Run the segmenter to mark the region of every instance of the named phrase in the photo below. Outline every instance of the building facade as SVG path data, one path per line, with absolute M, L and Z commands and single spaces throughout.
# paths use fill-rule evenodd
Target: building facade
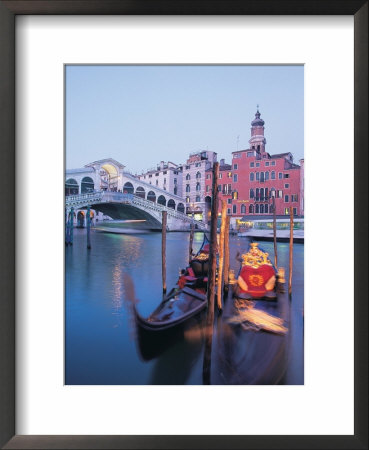
M 253 218 L 263 216 L 271 216 L 273 212 L 273 197 L 275 202 L 276 216 L 282 216 L 288 215 L 291 207 L 295 216 L 303 216 L 304 191 L 303 182 L 303 160 L 301 160 L 301 166 L 294 163 L 291 152 L 272 155 L 266 151 L 266 140 L 264 134 L 264 120 L 260 119 L 260 111 L 256 111 L 255 118 L 251 123 L 251 137 L 249 141 L 250 148 L 232 152 L 232 163 L 230 169 L 222 170 L 220 165 L 218 185 L 219 198 L 227 200 L 227 211 L 230 216 L 233 227 L 237 227 Z M 206 194 L 211 196 L 212 174 L 209 169 L 206 180 Z M 227 182 L 225 182 L 225 174 L 227 174 Z
M 169 161 L 167 162 L 161 161 L 156 168 L 149 169 L 147 172 L 137 176 L 137 178 L 160 189 L 167 191 L 172 194 L 183 198 L 182 185 L 182 167 L 174 163 Z

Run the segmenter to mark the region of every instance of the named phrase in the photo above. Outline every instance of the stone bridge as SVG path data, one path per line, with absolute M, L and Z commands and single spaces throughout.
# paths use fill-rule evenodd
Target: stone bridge
M 170 202 L 175 196 L 168 194 L 169 199 L 166 205 L 154 201 L 137 194 L 105 191 L 97 191 L 76 195 L 68 195 L 65 200 L 67 213 L 71 208 L 78 209 L 83 209 L 89 206 L 93 209 L 111 217 L 117 220 L 145 220 L 147 224 L 147 228 L 153 230 L 160 230 L 162 221 L 162 212 L 167 210 L 167 227 L 168 231 L 185 231 L 190 229 L 192 222 L 196 229 L 205 230 L 206 226 L 203 222 L 197 221 L 188 216 L 178 208 L 179 204 L 175 205 L 175 202 Z M 137 180 L 132 177 L 132 186 L 141 187 L 145 184 Z

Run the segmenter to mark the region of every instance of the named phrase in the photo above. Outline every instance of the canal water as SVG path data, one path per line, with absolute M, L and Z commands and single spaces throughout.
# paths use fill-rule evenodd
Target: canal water
M 146 318 L 162 300 L 161 269 L 161 233 L 123 234 L 105 233 L 93 229 L 91 233 L 91 250 L 86 249 L 86 229 L 74 229 L 74 245 L 65 248 L 65 383 L 69 385 L 88 385 L 203 384 L 204 332 L 206 312 L 190 321 L 183 329 L 158 339 L 154 336 L 141 336 L 136 327 L 131 301 L 137 301 L 137 310 Z M 304 384 L 304 248 L 303 244 L 294 244 L 293 292 L 291 297 L 283 307 L 288 313 L 285 325 L 288 329 L 287 336 L 278 336 L 262 331 L 243 331 L 239 325 L 229 327 L 224 314 L 217 317 L 212 351 L 211 380 L 212 384 Z M 175 286 L 179 272 L 188 263 L 189 233 L 167 233 L 167 289 Z M 231 267 L 237 275 L 240 263 L 235 259 L 237 252 L 244 253 L 248 248 L 248 239 L 234 236 L 230 238 Z M 278 243 L 278 265 L 288 268 L 289 243 Z M 273 262 L 273 242 L 261 242 L 260 247 L 269 253 Z M 203 239 L 203 233 L 197 232 L 194 236 L 194 251 L 200 247 Z M 268 312 L 274 316 L 279 316 L 280 306 L 270 305 Z M 128 287 L 126 273 L 133 280 L 134 294 Z

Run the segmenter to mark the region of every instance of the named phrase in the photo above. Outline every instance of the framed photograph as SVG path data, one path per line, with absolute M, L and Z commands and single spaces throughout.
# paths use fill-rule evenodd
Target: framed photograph
M 2 270 L 1 285 L 1 446 L 10 448 L 367 448 L 367 304 L 362 293 L 367 291 L 367 117 L 368 4 L 363 1 L 278 3 L 278 7 L 265 1 L 209 5 L 187 2 L 174 4 L 115 1 L 0 1 L 1 45 L 1 140 L 5 164 L 1 192 L 5 215 L 1 227 Z

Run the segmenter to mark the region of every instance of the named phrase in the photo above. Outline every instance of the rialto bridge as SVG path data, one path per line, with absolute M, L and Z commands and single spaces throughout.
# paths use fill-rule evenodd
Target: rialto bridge
M 114 219 L 123 220 L 145 220 L 148 229 L 161 229 L 162 211 L 167 211 L 167 226 L 169 231 L 188 230 L 193 222 L 197 229 L 205 229 L 204 223 L 197 221 L 185 214 L 185 204 L 182 198 L 136 178 L 124 171 L 125 166 L 110 158 L 87 164 L 84 168 L 67 170 L 65 186 L 66 204 L 66 217 L 70 216 L 71 208 L 77 219 L 78 212 L 84 216 L 83 210 L 88 207 Z

